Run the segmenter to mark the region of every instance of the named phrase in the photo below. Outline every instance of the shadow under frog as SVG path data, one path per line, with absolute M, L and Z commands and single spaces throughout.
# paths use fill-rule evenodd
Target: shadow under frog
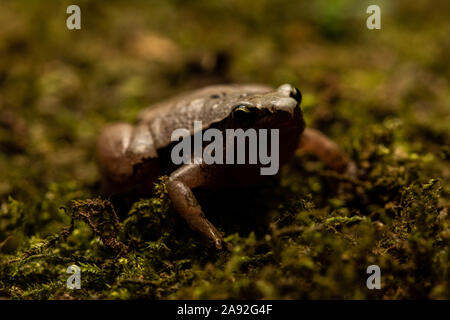
M 126 123 L 112 124 L 103 130 L 98 141 L 98 155 L 104 191 L 108 194 L 131 194 L 144 196 L 151 194 L 156 179 L 163 174 L 168 175 L 167 190 L 175 210 L 188 224 L 191 229 L 200 233 L 220 250 L 223 246 L 223 235 L 207 218 L 193 190 L 213 190 L 222 189 L 224 197 L 216 203 L 217 208 L 223 208 L 225 203 L 233 202 L 238 197 L 230 197 L 230 191 L 238 192 L 244 187 L 263 185 L 271 179 L 259 173 L 264 164 L 216 164 L 194 163 L 174 165 L 171 159 L 171 151 L 177 143 L 171 140 L 173 131 L 180 128 L 187 128 L 193 140 L 195 132 L 194 121 L 202 121 L 202 131 L 213 128 L 223 132 L 227 129 L 279 129 L 279 160 L 280 166 L 288 162 L 298 150 L 310 152 L 322 159 L 327 165 L 336 171 L 350 175 L 356 175 L 356 168 L 352 161 L 330 140 L 317 130 L 306 129 L 301 108 L 301 92 L 287 83 L 275 89 L 261 85 L 219 85 L 211 86 L 178 96 L 145 109 L 139 115 L 138 123 L 134 126 Z M 236 212 L 223 213 L 235 216 Z

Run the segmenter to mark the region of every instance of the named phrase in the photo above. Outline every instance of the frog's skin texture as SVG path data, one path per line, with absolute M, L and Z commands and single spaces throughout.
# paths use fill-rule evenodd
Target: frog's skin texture
M 344 153 L 340 151 L 336 144 L 315 129 L 306 129 L 300 105 L 301 95 L 297 89 L 287 83 L 275 89 L 262 85 L 219 85 L 206 87 L 157 104 L 142 111 L 135 126 L 124 123 L 112 124 L 103 130 L 98 141 L 98 156 L 105 191 L 110 194 L 119 194 L 133 191 L 142 194 L 148 194 L 152 192 L 154 181 L 161 175 L 168 174 L 167 190 L 175 209 L 186 221 L 191 228 L 201 233 L 219 249 L 223 247 L 222 235 L 206 218 L 192 190 L 199 187 L 239 186 L 258 183 L 264 176 L 259 175 L 261 164 L 247 165 L 213 164 L 186 164 L 179 166 L 173 165 L 170 158 L 171 148 L 176 144 L 170 140 L 174 129 L 187 128 L 194 135 L 194 120 L 202 121 L 203 129 L 216 128 L 220 130 L 241 128 L 268 129 L 279 129 L 280 137 L 279 161 L 281 165 L 289 160 L 297 150 L 303 150 L 315 154 L 333 169 L 339 172 L 354 175 L 356 171 L 355 166 Z

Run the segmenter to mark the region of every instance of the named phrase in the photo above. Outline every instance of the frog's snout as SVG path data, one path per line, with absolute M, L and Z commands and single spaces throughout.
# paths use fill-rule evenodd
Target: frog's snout
M 302 97 L 301 92 L 295 87 L 290 84 L 284 84 L 280 86 L 277 89 L 278 92 L 285 96 L 293 98 L 299 104 L 301 103 Z
M 288 112 L 292 116 L 294 116 L 295 109 L 301 104 L 302 96 L 299 90 L 293 86 L 289 84 L 284 84 L 277 88 L 277 92 L 283 96 L 279 98 L 273 104 L 273 111 L 279 111 L 277 110 Z

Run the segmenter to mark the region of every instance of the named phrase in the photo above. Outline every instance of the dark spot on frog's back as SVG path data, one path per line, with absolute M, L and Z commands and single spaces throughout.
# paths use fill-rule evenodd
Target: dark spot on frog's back
M 214 94 L 210 96 L 210 98 L 215 99 L 221 98 L 220 97 L 220 95 L 216 94 Z

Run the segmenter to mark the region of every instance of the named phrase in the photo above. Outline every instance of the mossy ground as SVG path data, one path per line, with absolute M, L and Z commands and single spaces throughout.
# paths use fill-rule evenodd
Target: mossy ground
M 445 1 L 371 1 L 382 7 L 382 30 L 370 31 L 365 26 L 367 4 L 360 1 L 191 1 L 81 1 L 82 31 L 68 31 L 65 26 L 67 1 L 4 1 L 0 2 L 0 233 L 0 296 L 7 299 L 113 299 L 152 298 L 156 299 L 281 298 L 409 299 L 414 298 L 449 299 L 450 185 L 450 125 L 449 3 Z M 353 182 L 333 173 L 310 155 L 298 155 L 282 169 L 279 180 L 262 189 L 230 190 L 201 197 L 208 217 L 226 234 L 233 251 L 220 253 L 206 247 L 174 212 L 161 179 L 153 197 L 133 202 L 99 199 L 99 176 L 95 159 L 95 140 L 102 126 L 116 120 L 133 121 L 140 108 L 180 92 L 208 84 L 226 82 L 279 84 L 288 82 L 296 84 L 304 94 L 303 106 L 307 125 L 324 131 L 348 152 L 360 168 L 361 176 Z M 381 266 L 382 290 L 366 289 L 366 267 L 373 264 Z M 67 266 L 77 264 L 82 270 L 82 290 L 66 289 Z

